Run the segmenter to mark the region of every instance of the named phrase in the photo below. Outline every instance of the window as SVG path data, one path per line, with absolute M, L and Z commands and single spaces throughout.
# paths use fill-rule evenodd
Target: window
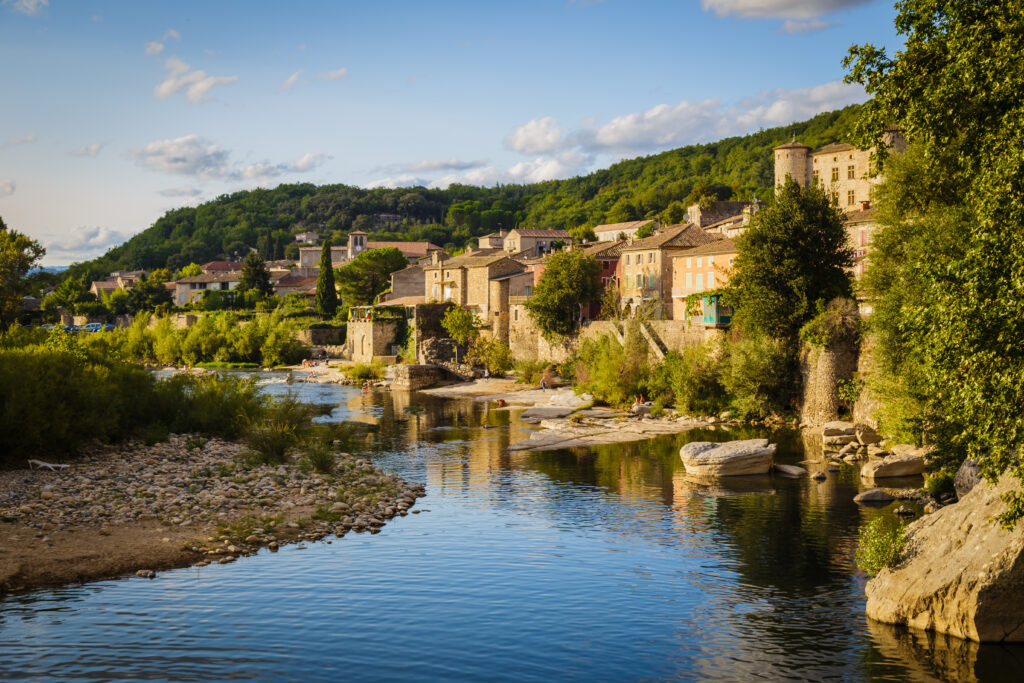
M 532 295 L 532 287 L 530 286 L 525 286 L 524 289 L 524 295 L 528 297 Z
M 630 255 L 628 254 L 626 254 L 625 259 L 625 265 L 630 265 Z
M 867 239 L 866 230 L 862 229 L 859 232 L 859 246 L 866 246 Z
M 713 255 L 709 255 L 708 259 L 707 260 L 707 265 L 710 266 L 708 267 L 713 266 Z
M 447 284 L 444 287 L 444 300 L 452 300 L 452 289 L 451 285 Z
M 855 204 L 855 191 L 853 190 L 849 190 L 847 194 L 847 205 L 851 205 Z
M 839 179 L 839 168 L 837 167 L 833 167 L 831 173 L 831 180 L 834 181 L 838 181 Z
M 435 280 L 439 278 L 440 271 L 436 271 L 433 273 L 433 277 Z
M 653 289 L 655 288 L 655 276 L 653 273 L 648 275 L 648 288 Z
M 636 277 L 636 288 L 639 289 L 643 287 L 643 275 L 637 272 Z
M 702 257 L 697 257 L 697 260 L 696 265 L 698 268 L 702 267 Z
M 848 165 L 847 170 L 847 179 L 851 180 L 855 179 L 855 165 Z
M 653 251 L 648 254 L 648 263 L 654 263 L 655 257 L 654 259 L 655 255 Z
M 439 287 L 436 283 L 432 285 L 432 299 L 437 300 L 439 295 Z
M 692 257 L 687 257 L 686 260 L 686 267 L 688 268 L 692 267 Z
M 812 182 L 816 184 L 820 182 L 820 175 L 817 169 L 815 169 L 813 173 L 813 175 Z
M 729 266 L 731 267 L 733 264 L 735 259 L 734 257 L 730 257 L 729 260 Z
M 707 277 L 707 284 L 710 290 L 715 287 L 715 282 L 714 271 L 708 272 Z
M 692 287 L 692 273 L 687 272 L 685 278 L 685 286 L 687 290 L 691 289 Z
M 703 291 L 704 287 L 703 280 L 703 274 L 699 272 L 696 276 L 696 291 Z
M 514 321 L 518 321 L 518 308 L 515 308 L 513 311 L 513 317 Z

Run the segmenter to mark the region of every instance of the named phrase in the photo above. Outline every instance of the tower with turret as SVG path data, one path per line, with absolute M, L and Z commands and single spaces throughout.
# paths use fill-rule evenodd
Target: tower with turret
M 778 187 L 785 184 L 787 176 L 791 176 L 800 186 L 806 188 L 811 181 L 810 156 L 811 147 L 798 142 L 794 139 L 790 142 L 773 148 L 775 164 L 774 174 L 775 178 L 775 186 Z

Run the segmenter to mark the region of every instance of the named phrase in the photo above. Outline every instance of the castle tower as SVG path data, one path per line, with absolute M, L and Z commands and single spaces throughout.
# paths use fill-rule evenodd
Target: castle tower
M 792 142 L 777 146 L 773 148 L 775 165 L 775 183 L 776 189 L 784 184 L 787 176 L 791 176 L 800 186 L 806 188 L 810 181 L 811 174 L 809 160 L 810 147 L 797 142 L 794 137 Z
M 353 231 L 349 233 L 348 240 L 348 257 L 350 260 L 355 258 L 358 254 L 366 249 L 366 239 L 367 233 L 360 231 Z

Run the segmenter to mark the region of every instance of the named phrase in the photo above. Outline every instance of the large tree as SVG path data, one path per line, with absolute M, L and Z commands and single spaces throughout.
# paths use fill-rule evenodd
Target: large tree
M 331 255 L 331 242 L 329 238 L 324 241 L 321 252 L 315 299 L 315 306 L 319 315 L 326 318 L 332 317 L 337 313 L 338 300 Z
M 586 255 L 579 248 L 555 253 L 547 259 L 544 270 L 531 298 L 527 301 L 526 306 L 532 317 L 542 332 L 549 335 L 568 335 L 574 330 L 581 313 L 580 307 L 595 301 L 600 293 L 600 266 L 594 258 Z
M 730 301 L 736 308 L 734 322 L 748 335 L 775 338 L 794 345 L 801 326 L 817 313 L 819 301 L 822 305 L 834 298 L 851 296 L 852 290 L 848 272 L 852 256 L 846 244 L 844 218 L 833 195 L 818 184 L 803 189 L 790 178 L 780 189 L 773 203 L 755 214 L 747 232 L 738 239 L 738 250 L 730 280 Z
M 6 330 L 14 320 L 21 309 L 28 284 L 27 277 L 29 270 L 36 265 L 45 253 L 45 249 L 37 242 L 18 232 L 9 229 L 0 217 L 0 331 Z
M 257 252 L 250 251 L 243 262 L 240 281 L 238 287 L 239 292 L 244 293 L 254 289 L 263 297 L 270 297 L 273 293 L 273 286 L 270 280 L 270 275 L 265 263 Z
M 917 269 L 925 296 L 890 324 L 907 326 L 908 342 L 904 347 L 920 365 L 929 436 L 946 462 L 969 457 L 977 460 L 989 480 L 1008 470 L 1024 481 L 1021 446 L 1024 429 L 1024 247 L 1024 55 L 1019 45 L 1024 32 L 1024 10 L 1019 3 L 969 0 L 903 0 L 897 3 L 896 29 L 906 38 L 903 49 L 892 56 L 870 44 L 851 48 L 848 80 L 863 84 L 872 97 L 860 127 L 862 145 L 881 140 L 888 126 L 897 124 L 912 143 L 920 146 L 924 177 L 937 179 L 944 203 L 964 216 L 955 227 L 963 249 L 949 254 L 941 242 L 905 266 Z M 1024 496 L 1018 491 L 1002 521 L 1011 525 L 1024 515 Z M 910 223 L 930 219 L 931 211 L 908 216 Z M 897 287 L 879 292 L 882 297 L 899 295 Z
M 442 318 L 441 325 L 449 335 L 456 343 L 455 354 L 456 363 L 458 363 L 458 346 L 467 344 L 476 337 L 481 323 L 474 312 L 460 306 L 454 306 L 448 310 Z
M 349 263 L 335 271 L 343 301 L 349 306 L 372 304 L 378 295 L 389 287 L 391 273 L 409 266 L 408 261 L 397 248 L 390 247 L 379 249 L 370 249 L 362 252 Z

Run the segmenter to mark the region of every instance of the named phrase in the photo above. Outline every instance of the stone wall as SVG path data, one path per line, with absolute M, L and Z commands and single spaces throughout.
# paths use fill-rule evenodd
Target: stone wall
M 335 346 L 345 344 L 346 328 L 329 328 L 315 329 L 296 330 L 294 334 L 295 339 L 311 346 Z
M 848 343 L 841 343 L 825 348 L 807 345 L 802 345 L 800 361 L 803 384 L 803 394 L 801 408 L 801 421 L 813 427 L 839 418 L 840 401 L 838 395 L 838 381 L 852 379 L 857 366 L 856 346 Z
M 878 414 L 881 404 L 879 397 L 873 393 L 866 381 L 877 371 L 876 345 L 877 343 L 873 335 L 866 335 L 862 340 L 857 365 L 856 378 L 861 381 L 861 387 L 858 399 L 854 406 L 853 413 L 854 421 L 866 424 L 878 430 Z
M 392 373 L 393 380 L 392 387 L 397 389 L 412 390 L 424 389 L 444 381 L 448 378 L 448 371 L 435 365 L 417 365 L 401 364 L 394 366 Z
M 348 339 L 346 343 L 349 358 L 356 362 L 369 363 L 376 357 L 393 356 L 393 348 L 401 321 L 385 320 L 387 321 L 348 321 Z

